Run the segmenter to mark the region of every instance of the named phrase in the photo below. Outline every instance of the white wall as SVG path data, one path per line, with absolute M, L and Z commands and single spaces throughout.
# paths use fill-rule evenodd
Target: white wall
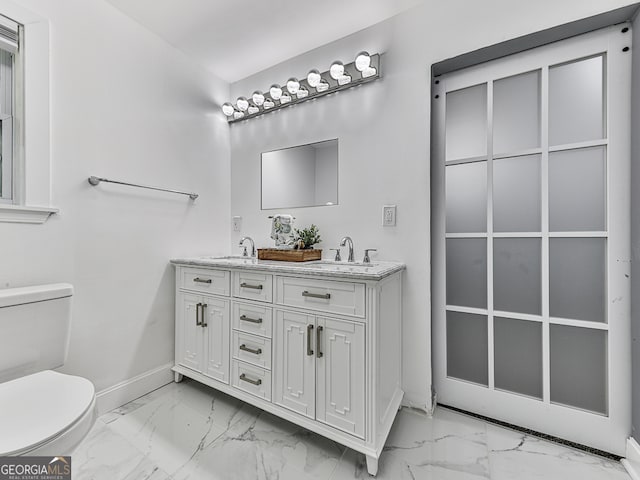
M 265 115 L 257 119 L 231 125 L 231 213 L 243 217 L 243 235 L 253 236 L 259 246 L 270 246 L 268 212 L 260 211 L 260 152 L 332 138 L 339 138 L 339 206 L 281 210 L 295 214 L 297 227 L 315 223 L 320 229 L 324 248 L 335 247 L 344 234 L 354 238 L 357 258 L 361 260 L 363 248 L 378 248 L 377 258 L 404 261 L 407 265 L 404 287 L 403 380 L 407 403 L 420 407 L 429 406 L 431 379 L 430 333 L 430 203 L 429 184 L 430 66 L 435 62 L 506 40 L 633 3 L 625 0 L 579 0 L 523 2 L 508 0 L 489 0 L 482 2 L 455 1 L 429 2 L 385 22 L 292 59 L 231 85 L 231 98 L 246 96 L 256 89 L 266 90 L 273 82 L 282 84 L 291 76 L 303 77 L 312 68 L 327 69 L 333 60 L 351 61 L 359 50 L 382 53 L 382 79 L 367 85 Z M 397 228 L 381 227 L 381 210 L 383 204 L 398 204 Z M 241 234 L 232 233 L 232 246 Z
M 75 286 L 70 352 L 64 371 L 88 377 L 101 390 L 172 361 L 174 348 L 174 272 L 168 261 L 172 256 L 221 253 L 229 248 L 229 132 L 218 106 L 227 98 L 229 86 L 190 61 L 174 49 L 102 0 L 17 0 L 20 5 L 50 20 L 52 204 L 61 210 L 44 225 L 0 224 L 0 287 L 66 281 Z M 201 196 L 192 204 L 186 197 L 106 184 L 91 188 L 85 179 L 92 175 L 198 192 Z

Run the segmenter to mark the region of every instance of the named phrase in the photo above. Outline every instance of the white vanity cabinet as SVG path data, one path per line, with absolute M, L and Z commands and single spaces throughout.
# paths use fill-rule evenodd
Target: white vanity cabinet
M 178 382 L 184 375 L 229 394 L 365 454 L 369 473 L 376 475 L 378 460 L 403 396 L 401 388 L 402 274 L 405 265 L 388 262 L 369 267 L 351 267 L 345 264 L 299 265 L 208 259 L 175 259 L 176 271 L 176 359 L 174 369 Z
M 297 312 L 277 310 L 274 339 L 275 354 L 274 363 L 274 403 L 363 439 L 365 427 L 365 326 L 361 323 L 346 320 L 302 314 Z
M 221 382 L 229 383 L 229 328 L 230 322 L 229 301 L 207 296 L 202 296 L 184 292 L 180 292 L 177 296 L 176 337 L 176 364 L 184 366 Z

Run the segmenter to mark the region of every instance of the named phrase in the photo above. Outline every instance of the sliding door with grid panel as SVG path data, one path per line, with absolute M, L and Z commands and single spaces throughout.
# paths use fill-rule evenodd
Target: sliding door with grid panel
M 631 31 L 624 24 L 435 78 L 432 177 L 433 212 L 433 264 L 434 380 L 439 402 L 622 455 L 630 427 L 629 262 L 630 197 L 629 170 L 631 57 L 624 49 L 631 41 Z

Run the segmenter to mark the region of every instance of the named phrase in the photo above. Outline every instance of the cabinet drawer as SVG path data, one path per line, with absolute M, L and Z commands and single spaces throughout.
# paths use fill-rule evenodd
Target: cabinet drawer
M 233 359 L 232 376 L 232 385 L 241 390 L 271 402 L 271 372 Z
M 328 280 L 298 278 L 278 276 L 276 281 L 277 300 L 278 304 L 300 307 L 318 311 L 329 312 L 358 317 L 365 317 L 365 285 L 360 283 L 346 282 L 340 282 Z
M 233 302 L 232 323 L 234 329 L 270 338 L 272 337 L 272 308 L 256 305 Z
M 272 303 L 272 275 L 240 271 L 235 271 L 233 274 L 233 296 L 236 297 Z
M 233 331 L 233 345 L 232 350 L 234 358 L 241 360 L 266 369 L 271 369 L 271 340 L 266 338 L 248 334 L 243 332 Z
M 229 296 L 230 292 L 230 271 L 205 269 L 190 267 L 182 267 L 179 282 L 179 288 L 185 289 L 198 292 L 205 293 Z

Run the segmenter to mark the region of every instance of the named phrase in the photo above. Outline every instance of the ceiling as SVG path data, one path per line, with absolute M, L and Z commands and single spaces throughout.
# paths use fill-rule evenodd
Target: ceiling
M 293 0 L 106 0 L 111 4 L 226 81 L 231 83 L 251 75 L 271 66 L 389 18 L 423 1 L 419 0 L 323 0 L 319 1 Z

